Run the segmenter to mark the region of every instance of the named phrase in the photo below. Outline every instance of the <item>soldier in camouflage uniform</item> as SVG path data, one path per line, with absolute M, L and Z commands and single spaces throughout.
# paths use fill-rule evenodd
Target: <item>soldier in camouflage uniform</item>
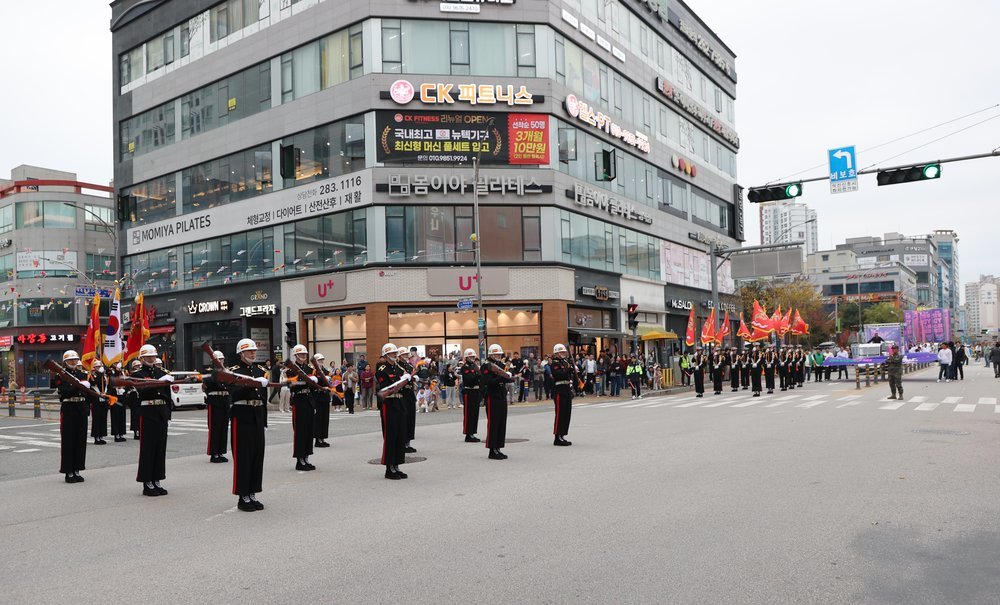
M 903 371 L 902 365 L 904 357 L 900 354 L 898 346 L 892 345 L 890 353 L 885 362 L 888 376 L 888 380 L 891 391 L 891 395 L 888 399 L 897 399 L 897 391 L 898 393 L 898 399 L 903 399 L 902 375 Z

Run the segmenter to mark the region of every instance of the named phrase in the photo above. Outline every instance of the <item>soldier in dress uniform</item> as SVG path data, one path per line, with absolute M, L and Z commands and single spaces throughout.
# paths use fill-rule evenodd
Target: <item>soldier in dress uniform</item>
M 202 388 L 207 406 L 208 437 L 207 452 L 212 463 L 224 463 L 229 461 L 226 457 L 231 397 L 229 390 L 213 376 L 205 376 L 202 381 Z M 224 364 L 225 356 L 222 351 L 213 351 L 213 358 Z
M 461 392 L 463 411 L 463 431 L 465 435 L 465 442 L 474 443 L 481 442 L 476 436 L 478 429 L 479 410 L 481 397 L 480 386 L 480 366 L 477 360 L 477 355 L 475 349 L 467 348 L 464 353 L 464 362 L 459 371 L 461 382 Z
M 752 397 L 758 397 L 761 395 L 762 387 L 763 358 L 761 353 L 759 347 L 755 346 L 749 360 L 750 364 L 750 369 L 751 389 L 753 393 Z
M 769 348 L 764 357 L 763 366 L 765 385 L 767 389 L 767 394 L 773 394 L 775 386 L 775 374 L 777 362 L 777 358 L 774 350 Z
M 568 352 L 564 344 L 556 344 L 553 348 L 553 359 L 551 365 L 551 371 L 553 383 L 553 397 L 555 413 L 554 426 L 554 446 L 569 446 L 573 444 L 564 438 L 568 433 L 572 409 L 573 391 L 578 377 L 574 365 L 567 360 Z
M 778 351 L 778 366 L 780 381 L 780 391 L 787 391 L 789 388 L 794 389 L 794 385 L 791 379 L 791 363 L 789 349 L 783 349 Z
M 726 358 L 726 362 L 730 369 L 730 386 L 733 393 L 739 391 L 740 383 L 740 375 L 741 357 L 736 347 L 732 347 Z
M 87 394 L 91 412 L 91 436 L 94 440 L 94 445 L 105 445 L 108 432 L 108 416 L 109 408 L 107 399 Z M 94 359 L 91 365 L 91 369 L 88 373 L 92 388 L 99 393 L 106 393 L 108 379 L 102 360 Z
M 228 369 L 232 372 L 257 381 L 259 386 L 240 384 L 226 385 L 231 397 L 231 441 L 233 457 L 233 494 L 238 496 L 237 508 L 242 511 L 250 512 L 264 509 L 264 505 L 255 498 L 262 490 L 262 480 L 265 445 L 265 430 L 267 426 L 267 398 L 268 372 L 263 366 L 255 362 L 257 347 L 255 341 L 245 337 L 237 343 L 238 363 Z
M 487 410 L 487 439 L 486 446 L 489 450 L 489 459 L 503 460 L 509 457 L 501 451 L 505 444 L 507 413 L 507 389 L 506 385 L 514 380 L 511 374 L 501 367 L 503 352 L 502 347 L 498 344 L 491 344 L 488 350 L 489 358 L 482 364 L 480 372 L 480 384 L 484 387 Z
M 85 469 L 87 434 L 88 401 L 85 393 L 76 386 L 56 376 L 54 380 L 60 399 L 60 425 L 61 447 L 60 472 L 64 474 L 66 483 L 76 483 L 85 481 L 79 472 Z M 91 387 L 87 373 L 81 366 L 79 355 L 70 349 L 63 354 L 63 362 L 68 373 L 74 376 L 86 387 Z
M 717 352 L 712 355 L 711 373 L 711 377 L 713 384 L 715 396 L 722 394 L 723 384 L 724 366 L 722 356 Z
M 296 470 L 309 471 L 315 470 L 315 466 L 310 463 L 308 459 L 313 452 L 314 428 L 315 415 L 311 391 L 313 386 L 300 380 L 290 383 L 293 429 L 293 456 L 296 460 Z M 303 344 L 297 344 L 291 351 L 293 360 L 302 372 L 308 375 L 313 373 L 313 369 L 308 362 L 308 350 Z M 313 382 L 319 380 L 314 376 L 308 376 Z
M 133 440 L 139 440 L 140 412 L 140 402 L 137 390 L 133 388 L 127 387 L 123 396 L 129 409 L 130 417 L 129 428 L 133 433 Z M 131 363 L 128 376 L 132 376 L 142 368 L 142 363 L 139 359 L 135 359 Z
M 314 430 L 314 448 L 325 448 L 331 446 L 326 440 L 329 436 L 331 401 L 332 393 L 327 389 L 312 389 L 312 396 L 315 415 Z M 316 353 L 313 357 L 317 366 L 312 373 L 322 372 L 329 383 L 331 373 L 323 364 L 325 357 L 322 353 Z
M 805 378 L 805 357 L 803 352 L 801 346 L 797 346 L 795 354 L 796 372 L 796 378 L 798 385 L 800 388 L 804 386 Z
M 383 435 L 383 446 L 381 462 L 385 467 L 385 478 L 393 480 L 405 479 L 409 476 L 399 469 L 399 465 L 405 463 L 405 449 L 407 425 L 402 392 L 395 387 L 407 384 L 412 380 L 412 376 L 404 371 L 398 363 L 398 347 L 388 342 L 382 348 L 382 356 L 376 364 L 375 373 L 375 385 Z M 392 391 L 387 393 L 385 389 Z
M 159 484 L 165 477 L 165 465 L 168 423 L 171 416 L 171 398 L 167 387 L 138 389 L 140 413 L 139 418 L 139 428 L 140 442 L 138 468 L 136 481 L 143 484 L 143 495 L 154 497 L 169 493 Z M 153 364 L 158 357 L 155 347 L 147 344 L 140 348 L 139 355 L 142 367 L 132 374 L 133 378 L 173 382 L 173 377 Z
M 694 384 L 696 395 L 696 397 L 702 397 L 705 391 L 704 372 L 706 360 L 699 347 L 696 352 L 691 361 L 690 367 L 694 378 Z
M 750 358 L 752 353 L 748 347 L 747 349 L 743 351 L 741 357 L 740 378 L 740 382 L 742 386 L 742 390 L 746 390 L 750 387 L 751 362 Z
M 118 398 L 114 405 L 110 407 L 111 432 L 115 442 L 125 442 L 126 422 L 126 407 L 122 397 L 125 390 L 118 388 L 115 393 Z M 124 374 L 120 363 L 115 363 L 110 370 L 108 374 L 109 378 L 122 377 Z
M 415 438 L 415 429 L 417 408 L 416 393 L 414 386 L 414 381 L 410 380 L 401 390 L 402 397 L 406 416 L 406 433 L 405 453 L 414 453 L 418 450 L 412 447 L 412 442 Z M 400 366 L 402 372 L 413 377 L 415 373 L 415 368 L 406 357 L 409 353 L 408 349 L 401 345 L 397 350 L 397 359 L 396 363 Z

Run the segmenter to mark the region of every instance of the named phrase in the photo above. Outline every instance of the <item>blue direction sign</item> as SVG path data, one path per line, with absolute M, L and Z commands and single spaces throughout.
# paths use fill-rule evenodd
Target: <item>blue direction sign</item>
M 858 191 L 857 158 L 854 145 L 828 150 L 830 182 L 831 194 Z
M 469 310 L 473 308 L 473 300 L 470 298 L 466 298 L 464 299 L 460 299 L 457 303 L 457 308 L 463 310 Z

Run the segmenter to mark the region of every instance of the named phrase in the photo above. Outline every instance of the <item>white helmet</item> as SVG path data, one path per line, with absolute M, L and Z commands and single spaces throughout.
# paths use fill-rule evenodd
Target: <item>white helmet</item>
M 323 361 L 325 360 L 325 356 L 321 353 L 317 353 L 312 357 L 317 361 Z
M 491 344 L 488 349 L 488 353 L 490 356 L 495 355 L 501 355 L 504 353 L 502 347 L 498 344 Z
M 401 354 L 408 355 L 410 352 L 408 348 L 402 345 L 398 347 L 397 352 L 397 353 Z
M 471 348 L 467 348 L 464 353 L 464 357 L 468 358 L 469 357 L 476 357 L 477 355 L 476 351 Z
M 564 353 L 568 352 L 566 346 L 560 343 L 558 343 L 554 345 L 553 350 L 553 354 Z
M 94 359 L 92 362 L 92 368 L 96 368 L 103 367 L 103 362 L 99 359 Z
M 79 360 L 80 358 L 77 352 L 72 350 L 68 350 L 64 352 L 64 353 L 62 358 L 64 362 L 71 360 Z
M 215 359 L 224 360 L 225 356 L 223 352 L 217 350 L 213 352 L 213 358 Z
M 141 361 L 137 359 L 135 359 L 131 362 L 131 366 L 133 370 L 141 367 Z
M 398 352 L 398 348 L 393 343 L 388 343 L 382 346 L 381 355 L 384 356 Z
M 308 350 L 306 346 L 302 344 L 297 344 L 292 348 L 291 353 L 293 355 L 303 354 L 308 355 Z
M 153 345 L 146 344 L 141 347 L 139 351 L 139 357 L 156 357 L 158 353 L 156 349 Z
M 248 351 L 257 351 L 257 347 L 256 342 L 252 339 L 248 338 L 244 338 L 238 341 L 236 349 L 238 354 L 241 354 Z
M 163 360 L 158 357 L 157 356 L 154 360 L 154 365 L 163 365 Z

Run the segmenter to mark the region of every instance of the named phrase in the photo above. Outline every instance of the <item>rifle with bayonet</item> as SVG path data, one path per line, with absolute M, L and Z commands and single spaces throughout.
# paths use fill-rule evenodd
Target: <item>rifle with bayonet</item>
M 103 394 L 89 386 L 84 385 L 82 382 L 53 360 L 49 359 L 42 365 L 61 379 L 69 383 L 79 390 L 88 395 L 102 399 L 106 399 L 110 402 L 109 405 L 113 405 L 117 400 L 117 396 L 107 395 Z

